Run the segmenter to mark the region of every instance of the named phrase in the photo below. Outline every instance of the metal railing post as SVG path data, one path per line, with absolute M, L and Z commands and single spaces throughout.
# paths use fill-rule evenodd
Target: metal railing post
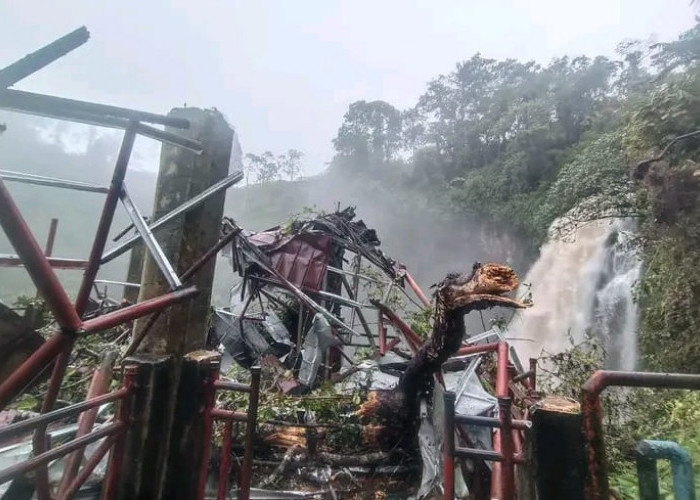
M 443 395 L 444 410 L 443 419 L 443 443 L 442 447 L 443 465 L 443 500 L 454 500 L 454 466 L 455 444 L 455 424 L 454 420 L 455 414 L 455 402 L 456 400 L 454 392 L 446 391 Z

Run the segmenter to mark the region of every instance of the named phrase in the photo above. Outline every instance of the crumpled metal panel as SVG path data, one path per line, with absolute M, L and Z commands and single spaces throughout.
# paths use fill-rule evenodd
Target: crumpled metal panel
M 296 286 L 307 292 L 317 292 L 322 288 L 326 274 L 333 239 L 331 235 L 317 232 L 308 232 L 287 236 L 282 235 L 279 231 L 268 231 L 245 236 L 248 242 L 256 246 L 269 257 L 273 268 Z M 246 255 L 246 259 L 253 256 Z
M 388 373 L 382 372 L 376 362 L 370 361 L 364 361 L 356 367 L 360 369 L 348 377 L 337 385 L 339 392 L 345 394 L 351 394 L 360 387 L 372 390 L 387 390 L 395 388 L 398 383 L 399 377 Z
M 316 314 L 313 319 L 311 328 L 308 333 L 304 342 L 302 352 L 302 361 L 298 376 L 298 380 L 302 383 L 308 386 L 312 385 L 317 376 L 318 370 L 324 360 L 324 356 L 329 347 L 337 345 L 341 342 L 332 334 L 331 326 L 326 318 L 319 314 Z
M 285 243 L 273 252 L 268 254 L 275 269 L 293 284 L 305 291 L 316 292 L 321 289 L 326 275 L 332 240 L 331 236 L 323 234 L 314 234 L 302 233 Z
M 497 416 L 497 399 L 484 389 L 475 371 L 479 360 L 477 357 L 468 368 L 460 372 L 452 372 L 444 373 L 443 377 L 447 390 L 454 392 L 456 396 L 455 411 L 456 415 L 487 416 Z M 462 429 L 468 434 L 473 447 L 486 450 L 492 450 L 492 434 L 489 428 L 481 426 L 460 425 Z M 486 462 L 489 467 L 490 462 Z

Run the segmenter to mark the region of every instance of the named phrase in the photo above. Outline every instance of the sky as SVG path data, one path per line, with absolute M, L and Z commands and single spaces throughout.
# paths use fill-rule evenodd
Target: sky
M 58 2 L 31 0 L 0 0 L 0 68 L 84 24 L 92 34 L 88 44 L 17 84 L 15 88 L 163 113 L 182 105 L 219 109 L 235 128 L 244 153 L 281 152 L 294 148 L 303 151 L 305 175 L 320 172 L 333 155 L 331 142 L 351 101 L 382 99 L 402 109 L 414 105 L 430 80 L 453 69 L 456 63 L 480 52 L 484 57 L 532 60 L 544 63 L 560 55 L 614 55 L 618 42 L 631 38 L 668 40 L 694 24 L 694 12 L 689 0 L 486 0 L 345 0 L 150 0 L 138 2 L 107 0 L 65 0 Z M 157 168 L 157 144 L 139 143 L 141 168 Z

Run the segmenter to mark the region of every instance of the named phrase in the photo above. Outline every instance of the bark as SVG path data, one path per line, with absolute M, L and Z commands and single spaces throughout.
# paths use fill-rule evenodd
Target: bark
M 515 308 L 523 308 L 527 305 L 501 294 L 516 290 L 519 282 L 516 274 L 509 267 L 496 264 L 483 264 L 476 263 L 470 274 L 449 274 L 437 287 L 435 305 L 434 324 L 431 336 L 413 357 L 395 389 L 382 391 L 372 391 L 357 413 L 359 416 L 379 420 L 389 427 L 403 430 L 404 440 L 415 433 L 406 431 L 414 428 L 417 421 L 418 405 L 421 395 L 430 390 L 433 374 L 439 371 L 443 363 L 458 350 L 465 335 L 464 316 L 470 312 L 500 306 Z

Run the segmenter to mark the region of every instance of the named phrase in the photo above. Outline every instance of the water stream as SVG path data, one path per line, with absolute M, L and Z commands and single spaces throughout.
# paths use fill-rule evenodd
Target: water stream
M 579 228 L 573 236 L 564 240 L 551 240 L 542 247 L 539 258 L 522 282 L 530 285 L 534 306 L 516 315 L 510 325 L 507 334 L 523 360 L 539 356 L 542 352 L 557 353 L 585 340 L 586 332 L 597 337 L 607 351 L 607 366 L 612 369 L 633 370 L 637 360 L 638 307 L 634 300 L 634 288 L 641 272 L 641 263 L 631 241 L 635 227 L 631 220 L 616 220 L 591 223 Z

